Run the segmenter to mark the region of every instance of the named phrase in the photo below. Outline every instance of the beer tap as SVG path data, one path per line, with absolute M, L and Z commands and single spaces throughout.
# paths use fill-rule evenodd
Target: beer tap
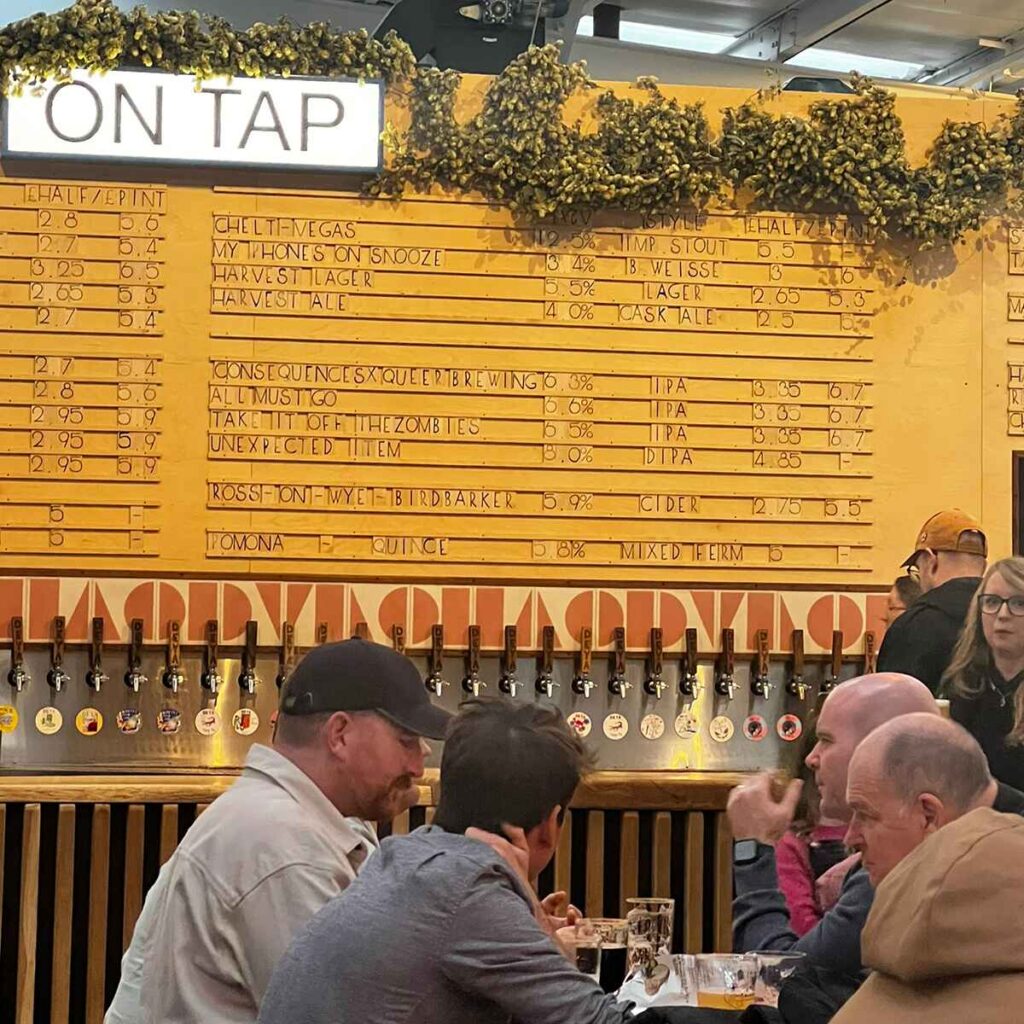
M 652 627 L 650 631 L 650 649 L 644 686 L 646 693 L 660 700 L 666 687 L 663 677 L 663 637 L 662 628 Z
M 820 690 L 821 694 L 827 694 L 839 684 L 842 666 L 843 648 L 843 632 L 838 630 L 833 632 L 831 654 L 828 672 L 823 680 Z
M 501 676 L 499 682 L 499 689 L 504 693 L 514 698 L 517 694 L 520 684 L 516 676 L 517 664 L 517 628 L 513 625 L 507 625 L 504 631 L 504 648 L 502 660 Z
M 243 650 L 241 664 L 241 670 L 238 680 L 239 687 L 249 695 L 254 695 L 257 683 L 256 670 L 257 636 L 258 626 L 256 621 L 250 620 L 246 622 L 245 643 Z
M 100 617 L 94 617 L 92 621 L 90 649 L 90 666 L 86 674 L 86 682 L 89 687 L 98 692 L 101 690 L 102 685 L 109 681 L 108 675 L 102 669 L 102 652 L 104 640 L 104 620 Z
M 609 678 L 609 692 L 613 695 L 624 698 L 631 686 L 625 675 L 626 666 L 625 647 L 625 631 L 623 627 L 616 627 L 613 632 L 612 672 Z
M 466 657 L 466 674 L 462 682 L 462 687 L 465 692 L 475 698 L 480 696 L 480 690 L 488 685 L 479 676 L 479 661 L 481 641 L 481 633 L 479 625 L 471 625 L 468 629 L 468 647 Z
M 148 682 L 148 678 L 141 671 L 144 624 L 142 619 L 136 618 L 131 620 L 130 627 L 130 639 L 128 657 L 128 668 L 124 676 L 124 681 L 137 695 L 140 691 L 141 685 Z
M 283 687 L 294 667 L 295 658 L 294 627 L 292 623 L 286 621 L 282 623 L 281 644 L 279 655 L 279 667 L 275 682 L 279 691 Z
M 369 629 L 368 625 L 364 620 L 355 624 L 352 638 L 354 639 L 369 640 Z
M 431 650 L 428 657 L 428 677 L 426 681 L 427 688 L 438 698 L 442 696 L 444 687 L 450 685 L 442 676 L 443 655 L 443 625 L 436 624 L 431 627 Z
M 698 672 L 697 632 L 695 628 L 688 628 L 685 633 L 685 643 L 684 654 L 681 667 L 680 690 L 682 696 L 693 699 L 699 696 L 701 689 Z
M 767 630 L 758 630 L 756 636 L 756 653 L 751 672 L 751 689 L 754 695 L 766 699 L 770 698 L 773 687 L 769 674 L 770 655 L 769 648 L 769 634 Z
M 200 681 L 203 688 L 209 691 L 215 699 L 222 683 L 222 678 L 218 670 L 218 652 L 219 630 L 217 620 L 208 620 L 205 630 L 205 643 L 203 659 L 203 670 Z
M 166 668 L 162 676 L 162 684 L 176 695 L 185 681 L 184 674 L 181 667 L 181 648 L 180 644 L 181 634 L 180 622 L 172 620 L 168 622 L 168 636 L 166 658 Z
M 66 684 L 70 682 L 70 676 L 63 670 L 63 663 L 66 635 L 66 622 L 64 616 L 56 616 L 53 621 L 53 638 L 51 650 L 51 667 L 47 674 L 47 681 L 56 693 L 60 693 Z
M 866 631 L 864 635 L 864 662 L 862 674 L 866 675 L 875 673 L 877 670 L 877 663 L 876 636 L 873 631 Z
M 8 682 L 19 694 L 25 686 L 30 681 L 30 677 L 25 667 L 24 652 L 24 630 L 23 617 L 16 616 L 11 618 L 11 668 L 8 673 Z
M 786 687 L 788 693 L 802 701 L 806 698 L 808 687 L 804 674 L 804 635 L 803 630 L 793 630 L 792 637 L 792 650 L 793 654 L 790 668 L 790 672 Z
M 734 631 L 730 629 L 722 629 L 722 649 L 717 660 L 716 669 L 715 689 L 717 694 L 731 700 L 735 697 L 736 685 L 734 675 Z
M 540 665 L 535 687 L 538 694 L 546 695 L 549 699 L 553 699 L 553 689 L 559 685 L 553 678 L 553 670 L 555 631 L 553 626 L 545 625 L 542 631 L 542 644 Z
M 391 632 L 393 648 L 398 654 L 405 654 L 405 633 L 404 626 L 396 623 L 392 625 Z
M 592 654 L 592 627 L 582 627 L 580 635 L 580 647 L 576 659 L 576 671 L 572 683 L 573 693 L 589 698 L 592 690 L 595 685 L 591 674 Z

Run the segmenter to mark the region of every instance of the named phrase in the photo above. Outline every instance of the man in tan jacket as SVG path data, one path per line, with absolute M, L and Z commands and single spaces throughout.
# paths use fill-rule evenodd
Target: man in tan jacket
M 960 726 L 929 715 L 901 716 L 874 731 L 858 747 L 850 764 L 847 798 L 853 814 L 847 841 L 859 851 L 877 893 L 862 938 L 863 962 L 874 973 L 833 1019 L 836 1024 L 874 1024 L 895 1020 L 905 1024 L 1015 1023 L 1024 1018 L 1024 931 L 1020 929 L 1024 900 L 1024 820 L 1017 814 L 1000 814 L 991 808 L 997 789 L 978 743 Z

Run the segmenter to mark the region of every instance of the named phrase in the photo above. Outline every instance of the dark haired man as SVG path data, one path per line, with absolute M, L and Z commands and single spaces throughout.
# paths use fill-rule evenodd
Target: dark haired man
M 456 1021 L 493 1024 L 511 1019 L 539 1024 L 622 1024 L 626 1011 L 566 959 L 553 939 L 557 922 L 538 901 L 529 882 L 548 864 L 558 843 L 564 812 L 589 761 L 584 746 L 555 712 L 531 704 L 481 700 L 468 702 L 449 730 L 441 765 L 441 795 L 433 824 L 405 836 L 388 838 L 351 887 L 330 903 L 298 935 L 276 969 L 259 1014 L 262 1024 L 363 1024 L 368 1021 L 417 1024 L 449 1024 Z M 509 826 L 515 828 L 519 870 L 481 838 Z

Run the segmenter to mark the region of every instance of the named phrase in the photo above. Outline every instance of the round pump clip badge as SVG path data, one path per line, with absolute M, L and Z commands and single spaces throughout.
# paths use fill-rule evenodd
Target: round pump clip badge
M 591 733 L 593 723 L 589 715 L 582 711 L 574 711 L 567 718 L 567 723 L 572 730 L 581 738 L 585 738 Z
M 180 731 L 182 720 L 181 712 L 176 708 L 169 707 L 160 709 L 156 717 L 156 725 L 159 732 L 164 735 L 175 735 Z
M 78 732 L 85 736 L 93 736 L 97 734 L 102 730 L 104 720 L 101 712 L 97 709 L 91 707 L 87 707 L 80 710 L 76 716 L 75 721 L 75 725 Z
M 776 730 L 779 737 L 786 742 L 794 742 L 802 736 L 803 732 L 803 724 L 801 720 L 798 716 L 791 714 L 786 714 L 779 719 L 776 725 Z
M 665 721 L 660 715 L 652 713 L 645 716 L 640 723 L 640 731 L 642 736 L 648 740 L 657 740 L 665 733 Z
M 232 720 L 232 727 L 237 734 L 244 736 L 248 736 L 254 733 L 258 729 L 260 722 L 257 712 L 251 708 L 240 708 L 233 713 Z
M 766 720 L 760 715 L 753 714 L 747 717 L 744 723 L 743 728 L 744 736 L 749 740 L 756 742 L 762 741 L 768 733 L 768 726 Z
M 611 713 L 604 719 L 603 726 L 603 730 L 604 734 L 608 739 L 616 741 L 623 739 L 627 735 L 629 728 L 629 723 L 627 718 L 619 713 Z
M 712 738 L 715 742 L 722 743 L 728 742 L 734 734 L 735 727 L 731 719 L 724 715 L 720 715 L 712 719 L 709 725 L 709 732 Z
M 47 706 L 40 709 L 37 713 L 35 719 L 35 725 L 37 730 L 42 734 L 47 736 L 56 734 L 62 728 L 63 722 L 63 716 L 57 707 Z
M 121 733 L 125 735 L 133 735 L 139 732 L 142 726 L 142 715 L 140 710 L 133 708 L 123 708 L 117 712 L 115 719 L 116 726 Z
M 199 710 L 195 717 L 195 727 L 197 732 L 201 735 L 208 737 L 215 735 L 220 729 L 221 725 L 220 718 L 218 714 L 214 708 L 207 707 Z
M 5 734 L 13 732 L 17 728 L 19 721 L 19 716 L 16 708 L 12 705 L 0 705 L 0 734 Z
M 699 722 L 696 715 L 691 711 L 684 711 L 677 716 L 675 720 L 674 726 L 677 736 L 684 739 L 690 738 L 699 731 Z

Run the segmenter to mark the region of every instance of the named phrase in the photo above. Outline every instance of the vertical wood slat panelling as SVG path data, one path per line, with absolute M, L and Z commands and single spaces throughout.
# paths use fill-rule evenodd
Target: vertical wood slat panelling
M 51 1005 L 50 1018 L 51 1024 L 67 1024 L 69 1011 L 71 979 L 72 943 L 72 912 L 74 893 L 75 826 L 76 810 L 73 804 L 61 804 L 58 811 L 54 900 L 54 925 L 52 949 Z
M 732 896 L 733 884 L 732 877 L 733 855 L 732 838 L 726 814 L 717 812 L 714 817 L 715 857 L 715 876 L 712 884 L 714 925 L 714 949 L 719 952 L 732 952 Z
M 145 825 L 145 806 L 133 803 L 128 809 L 125 849 L 122 943 L 122 950 L 126 950 L 131 940 L 137 918 L 141 912 L 143 896 L 143 876 Z
M 670 812 L 658 812 L 654 819 L 652 860 L 652 895 L 666 895 L 672 893 L 671 876 L 672 821 Z
M 705 888 L 704 869 L 704 814 L 699 812 L 686 813 L 684 829 L 685 857 L 685 875 L 684 890 L 685 894 L 684 921 L 684 953 L 701 953 L 703 946 L 703 913 L 699 912 L 703 908 Z
M 555 854 L 554 873 L 554 891 L 564 891 L 567 895 L 567 899 L 571 900 L 572 860 L 572 827 L 573 817 L 572 813 L 566 813 L 563 827 Z
M 86 980 L 86 1005 L 85 1024 L 102 1024 L 105 999 L 105 969 L 109 876 L 111 808 L 109 804 L 98 804 L 93 809 L 90 876 Z
M 120 913 L 111 911 L 110 865 L 120 862 L 120 850 L 112 851 L 112 803 L 54 803 L 60 796 L 35 796 L 48 802 L 0 802 L 0 899 L 5 885 L 22 887 L 14 904 L 17 944 L 2 953 L 17 970 L 18 1004 L 10 1020 L 15 1024 L 34 1024 L 45 1019 L 51 1024 L 102 1024 L 106 997 L 114 980 L 107 977 L 107 932 Z M 662 806 L 651 811 L 650 831 L 642 830 L 643 802 L 637 801 L 619 814 L 614 804 L 577 807 L 566 817 L 553 863 L 553 889 L 572 893 L 573 882 L 586 915 L 625 914 L 629 897 L 677 894 L 680 952 L 702 952 L 707 934 L 718 951 L 731 949 L 732 845 L 725 815 L 711 810 L 670 811 Z M 116 937 L 127 947 L 144 900 L 144 866 L 157 859 L 162 866 L 176 849 L 182 813 L 201 813 L 210 803 L 162 803 L 158 830 L 146 830 L 146 805 L 128 794 L 115 798 L 125 810 L 123 924 Z M 80 934 L 73 932 L 72 911 L 75 901 L 76 826 L 81 815 L 92 828 L 84 833 L 89 854 L 87 890 L 79 894 L 89 912 Z M 17 808 L 22 851 L 20 871 L 3 861 L 7 807 Z M 52 934 L 39 923 L 40 885 L 49 885 L 48 865 L 55 865 Z M 434 807 L 427 805 L 413 815 L 406 811 L 391 824 L 392 835 L 408 834 L 413 821 L 434 821 Z M 77 984 L 84 987 L 84 1005 L 70 1006 Z M 56 829 L 43 828 L 43 814 L 56 813 Z M 613 812 L 612 826 L 607 825 L 606 809 Z
M 15 1018 L 16 1024 L 33 1024 L 34 1017 L 38 919 L 41 808 L 40 804 L 29 804 L 25 807 L 22 839 L 21 888 L 21 899 L 18 934 L 19 940 L 17 967 L 17 1004 Z
M 161 815 L 159 863 L 162 867 L 170 857 L 178 843 L 178 806 L 174 804 L 167 804 L 162 807 Z
M 625 917 L 628 911 L 627 899 L 638 896 L 639 864 L 639 813 L 635 811 L 627 811 L 622 816 L 619 858 L 620 900 L 619 917 Z M 669 890 L 664 893 L 653 893 L 653 895 L 669 895 Z
M 604 917 L 604 854 L 605 820 L 604 811 L 587 811 L 587 854 L 585 914 L 588 917 Z

